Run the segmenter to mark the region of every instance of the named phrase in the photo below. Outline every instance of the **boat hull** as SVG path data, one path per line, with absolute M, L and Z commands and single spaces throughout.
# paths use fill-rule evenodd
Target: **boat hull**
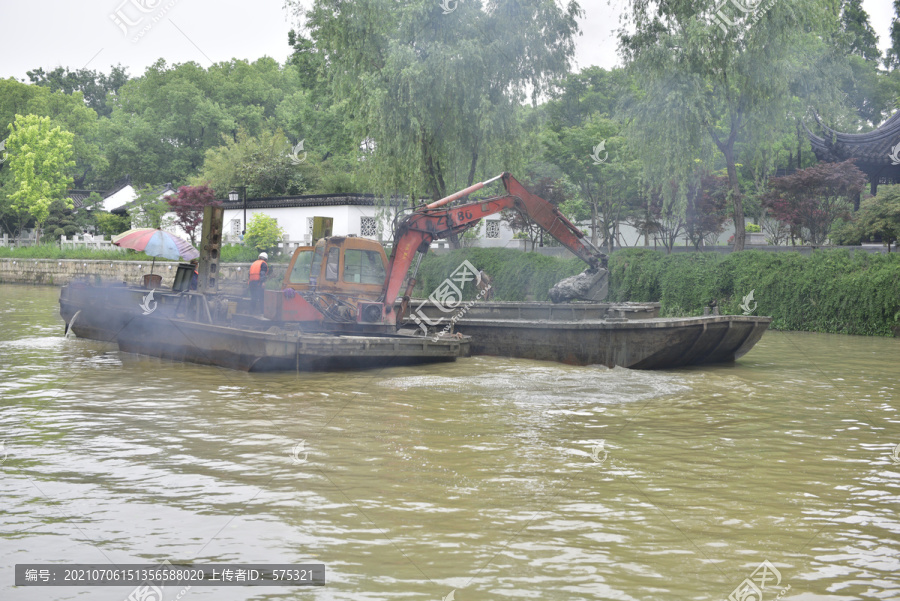
M 116 287 L 69 286 L 62 289 L 60 299 L 60 313 L 70 330 L 78 336 L 117 344 L 120 351 L 247 371 L 301 370 L 306 371 L 369 368 L 451 361 L 469 354 L 469 340 L 462 336 L 444 336 L 437 340 L 409 335 L 378 336 L 372 335 L 341 335 L 304 332 L 296 329 L 287 330 L 274 325 L 263 331 L 206 323 L 180 317 L 178 295 L 159 292 L 154 295 L 155 309 L 147 315 L 140 305 L 148 291 Z
M 472 355 L 510 356 L 540 360 L 551 360 L 577 365 L 603 364 L 610 367 L 619 366 L 637 369 L 665 369 L 691 365 L 731 362 L 747 353 L 759 340 L 769 325 L 771 317 L 712 316 L 708 317 L 660 319 L 620 322 L 502 322 L 486 320 L 468 320 L 456 323 L 456 331 L 472 338 Z
M 680 318 L 658 318 L 659 304 L 609 303 L 590 305 L 577 303 L 556 305 L 544 303 L 498 303 L 476 303 L 455 322 L 454 330 L 472 338 L 472 354 L 513 357 L 557 361 L 577 365 L 597 364 L 638 369 L 665 369 L 685 366 L 731 362 L 747 353 L 760 339 L 771 323 L 772 317 L 726 315 Z M 432 323 L 445 315 L 431 303 L 417 307 Z

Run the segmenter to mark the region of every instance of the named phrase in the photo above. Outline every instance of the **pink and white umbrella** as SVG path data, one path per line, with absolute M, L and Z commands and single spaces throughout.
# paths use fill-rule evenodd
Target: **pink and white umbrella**
M 111 238 L 113 244 L 125 248 L 141 251 L 154 258 L 151 270 L 155 264 L 155 257 L 161 257 L 174 260 L 181 258 L 189 260 L 199 257 L 199 251 L 188 242 L 173 234 L 163 230 L 151 228 L 140 228 L 128 230 Z

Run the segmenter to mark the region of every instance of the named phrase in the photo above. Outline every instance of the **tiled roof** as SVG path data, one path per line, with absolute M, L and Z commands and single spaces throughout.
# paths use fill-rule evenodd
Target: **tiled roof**
M 115 182 L 112 188 L 102 194 L 102 197 L 105 199 L 120 191 L 125 187 L 131 184 L 131 180 L 130 175 L 126 175 Z
M 84 207 L 84 202 L 90 195 L 97 191 L 91 190 L 73 190 L 75 189 L 67 191 L 67 197 L 73 201 L 73 209 L 78 209 Z
M 110 213 L 121 215 L 127 213 L 128 210 L 139 204 L 139 199 L 135 199 L 111 210 Z M 163 186 L 159 186 L 152 191 L 158 197 L 169 191 L 175 191 L 171 183 L 168 183 Z
M 341 194 L 311 195 L 251 198 L 247 200 L 246 208 L 253 209 L 288 208 L 301 207 L 326 206 L 371 206 L 385 204 L 379 200 L 385 198 L 372 194 L 345 193 Z M 221 204 L 226 210 L 243 209 L 244 205 L 243 201 L 232 202 L 225 199 Z M 392 206 L 401 206 L 406 204 L 406 199 L 401 197 L 391 197 L 388 202 Z
M 827 126 L 816 116 L 816 120 L 824 134 L 820 138 L 804 126 L 813 149 L 818 159 L 823 161 L 834 162 L 856 158 L 857 166 L 864 170 L 866 165 L 873 169 L 892 165 L 891 153 L 894 146 L 900 144 L 900 110 L 873 131 L 857 134 L 850 134 L 838 132 Z

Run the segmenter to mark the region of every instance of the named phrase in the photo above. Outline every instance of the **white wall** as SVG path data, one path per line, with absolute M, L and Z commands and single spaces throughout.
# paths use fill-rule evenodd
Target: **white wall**
M 132 201 L 136 198 L 136 192 L 133 186 L 127 184 L 125 187 L 113 194 L 103 200 L 102 209 L 107 212 L 124 205 Z
M 312 233 L 309 220 L 315 217 L 329 217 L 333 219 L 333 235 L 354 235 L 361 236 L 361 217 L 376 217 L 376 231 L 380 230 L 381 238 L 386 240 L 391 238 L 391 217 L 387 215 L 378 216 L 380 207 L 372 206 L 339 205 L 332 206 L 294 207 L 263 209 L 247 209 L 246 215 L 249 222 L 255 213 L 262 213 L 275 219 L 291 241 L 311 240 Z M 244 213 L 242 209 L 226 209 L 224 217 L 225 238 L 228 242 L 237 243 L 241 231 L 245 229 L 243 221 Z M 377 232 L 376 236 L 366 236 L 373 239 L 380 239 Z M 381 228 L 377 227 L 379 221 Z

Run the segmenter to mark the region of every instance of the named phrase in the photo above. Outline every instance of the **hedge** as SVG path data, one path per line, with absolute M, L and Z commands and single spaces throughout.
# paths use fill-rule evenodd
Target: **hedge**
M 492 280 L 493 300 L 502 301 L 520 301 L 533 296 L 533 300 L 547 301 L 550 288 L 561 279 L 579 273 L 585 269 L 585 264 L 577 258 L 563 259 L 511 249 L 493 248 L 466 248 L 452 251 L 443 255 L 428 254 L 423 260 L 418 273 L 414 297 L 425 298 L 466 259 L 478 269 L 486 272 Z M 466 299 L 474 298 L 477 293 L 474 286 L 468 286 L 464 291 Z
M 788 252 L 773 253 L 753 250 L 723 255 L 716 253 L 681 253 L 668 256 L 650 249 L 623 249 L 610 256 L 610 301 L 660 302 L 663 316 L 700 315 L 711 300 L 715 299 L 723 314 L 740 314 L 742 298 L 753 291 L 757 306 L 752 314 L 773 316 L 772 329 L 870 335 L 891 335 L 893 330 L 900 328 L 900 258 L 897 253 L 886 254 L 850 253 L 846 250 L 818 250 L 809 256 Z M 557 281 L 584 270 L 585 265 L 577 259 L 560 259 L 508 249 L 471 248 L 458 250 L 441 256 L 427 255 L 420 269 L 416 296 L 425 297 L 465 259 L 491 276 L 496 300 L 521 301 L 531 294 L 534 300 L 547 300 L 549 288 Z M 473 287 L 466 292 L 469 299 L 474 296 Z

